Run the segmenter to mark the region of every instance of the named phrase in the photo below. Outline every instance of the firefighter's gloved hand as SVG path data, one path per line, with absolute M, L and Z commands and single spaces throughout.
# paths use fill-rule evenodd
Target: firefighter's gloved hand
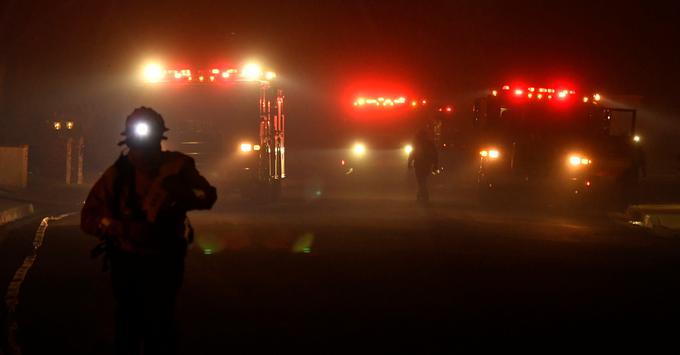
M 122 222 L 118 220 L 111 218 L 105 217 L 100 220 L 99 227 L 101 233 L 100 238 L 116 238 L 124 233 L 124 228 Z
M 163 180 L 163 186 L 170 196 L 171 200 L 181 207 L 188 207 L 192 205 L 196 197 L 195 193 L 192 189 L 178 174 L 174 176 L 169 176 Z

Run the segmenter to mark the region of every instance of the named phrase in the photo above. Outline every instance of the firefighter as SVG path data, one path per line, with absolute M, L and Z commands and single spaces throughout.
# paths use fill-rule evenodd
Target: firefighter
M 416 135 L 414 142 L 413 149 L 409 155 L 408 162 L 408 168 L 414 170 L 417 182 L 417 201 L 423 204 L 429 204 L 429 197 L 428 179 L 436 170 L 438 166 L 438 153 L 432 136 L 427 128 L 422 128 Z
M 216 200 L 216 190 L 198 172 L 192 158 L 178 152 L 162 151 L 161 145 L 166 129 L 162 116 L 152 109 L 140 106 L 127 117 L 123 134 L 124 140 L 118 144 L 128 146 L 127 154 L 122 153 L 118 159 L 95 184 L 89 194 L 81 213 L 81 227 L 84 232 L 98 237 L 103 241 L 98 250 L 104 251 L 110 267 L 115 304 L 115 354 L 141 354 L 143 345 L 145 354 L 176 353 L 176 331 L 173 318 L 176 298 L 182 282 L 187 245 L 194 236 L 186 215 L 189 210 L 211 208 Z

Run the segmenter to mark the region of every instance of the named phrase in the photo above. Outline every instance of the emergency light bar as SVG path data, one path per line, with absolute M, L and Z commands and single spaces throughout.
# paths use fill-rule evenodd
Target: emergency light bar
M 229 68 L 193 69 L 165 69 L 158 64 L 153 63 L 145 66 L 142 74 L 145 82 L 150 83 L 157 83 L 161 82 L 168 83 L 212 83 L 242 81 L 259 82 L 268 82 L 275 79 L 277 75 L 272 71 L 264 71 L 260 65 L 253 63 L 246 64 L 242 69 Z
M 540 100 L 544 99 L 551 100 L 555 98 L 559 100 L 566 100 L 577 94 L 575 90 L 565 89 L 557 90 L 553 88 L 535 87 L 517 87 L 513 88 L 509 85 L 503 85 L 500 90 L 492 90 L 491 95 L 495 97 L 502 95 L 513 97 Z M 592 95 L 592 102 L 596 103 L 602 100 L 601 94 L 597 94 Z M 585 103 L 591 102 L 590 97 L 586 96 L 581 100 Z
M 402 106 L 407 105 L 407 100 L 405 96 L 399 96 L 401 97 L 393 98 L 381 97 L 375 98 L 359 97 L 354 101 L 353 105 L 356 107 L 369 107 L 390 108 Z M 427 104 L 427 100 L 417 100 L 413 99 L 409 103 L 411 107 L 423 106 Z

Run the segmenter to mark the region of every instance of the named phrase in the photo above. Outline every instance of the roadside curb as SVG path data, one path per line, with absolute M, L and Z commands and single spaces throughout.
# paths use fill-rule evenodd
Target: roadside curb
M 16 206 L 8 208 L 4 210 L 0 211 L 0 226 L 24 218 L 31 216 L 35 211 L 35 206 L 31 203 L 21 203 Z

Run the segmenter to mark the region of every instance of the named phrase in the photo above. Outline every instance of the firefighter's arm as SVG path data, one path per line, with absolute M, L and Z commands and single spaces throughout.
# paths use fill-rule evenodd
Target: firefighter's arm
M 216 188 L 210 185 L 208 181 L 201 175 L 196 168 L 194 160 L 188 157 L 179 175 L 169 177 L 164 180 L 164 187 L 176 202 L 183 208 L 187 210 L 204 209 L 210 209 L 216 201 L 217 197 Z
M 82 231 L 88 234 L 100 237 L 115 236 L 119 234 L 122 230 L 122 223 L 113 217 L 113 212 L 111 208 L 113 202 L 113 183 L 115 172 L 110 168 L 95 184 L 89 193 L 81 212 L 81 227 Z

